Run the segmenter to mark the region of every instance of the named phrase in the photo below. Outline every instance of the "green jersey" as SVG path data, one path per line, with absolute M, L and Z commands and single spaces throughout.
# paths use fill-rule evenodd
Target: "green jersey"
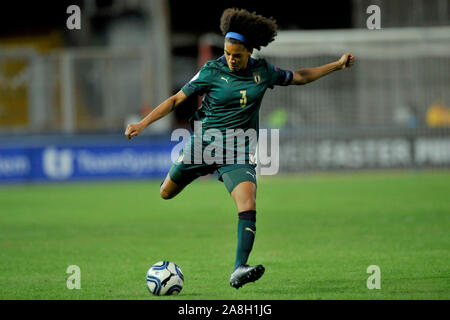
M 250 58 L 246 68 L 237 72 L 232 72 L 227 65 L 226 58 L 222 56 L 216 60 L 208 61 L 201 69 L 181 90 L 188 96 L 193 94 L 204 95 L 201 106 L 201 132 L 202 138 L 206 131 L 212 129 L 216 132 L 220 131 L 224 139 L 223 144 L 225 148 L 225 141 L 230 135 L 230 130 L 236 130 L 240 129 L 244 131 L 251 129 L 255 130 L 258 137 L 259 125 L 259 111 L 263 97 L 267 88 L 272 88 L 276 85 L 286 86 L 290 84 L 294 73 L 290 71 L 280 69 L 268 63 L 263 59 Z M 202 140 L 204 148 L 212 142 Z M 195 132 L 194 136 L 201 133 Z

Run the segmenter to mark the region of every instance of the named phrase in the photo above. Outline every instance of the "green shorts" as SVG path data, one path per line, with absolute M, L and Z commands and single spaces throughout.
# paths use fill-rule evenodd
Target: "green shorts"
M 256 186 L 256 165 L 248 163 L 242 164 L 231 164 L 227 165 L 215 164 L 186 164 L 183 162 L 173 164 L 169 171 L 169 174 L 172 181 L 179 185 L 187 185 L 199 177 L 205 175 L 214 173 L 216 170 L 218 173 L 218 180 L 223 182 L 230 194 L 238 184 L 245 181 L 252 181 Z

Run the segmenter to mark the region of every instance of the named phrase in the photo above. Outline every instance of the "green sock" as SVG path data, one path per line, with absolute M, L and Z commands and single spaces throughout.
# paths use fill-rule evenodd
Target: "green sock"
M 234 271 L 240 265 L 246 264 L 250 253 L 252 249 L 255 236 L 256 228 L 255 224 L 256 222 L 256 210 L 251 210 L 239 213 L 239 216 L 237 232 L 237 243 L 236 258 L 235 262 Z

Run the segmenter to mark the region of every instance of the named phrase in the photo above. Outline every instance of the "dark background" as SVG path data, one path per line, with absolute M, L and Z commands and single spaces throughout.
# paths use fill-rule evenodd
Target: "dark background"
M 350 0 L 330 1 L 295 1 L 276 1 L 268 2 L 251 0 L 243 1 L 232 0 L 224 1 L 198 0 L 190 1 L 170 0 L 171 32 L 190 32 L 195 33 L 218 32 L 219 28 L 219 21 L 221 14 L 225 8 L 232 7 L 246 8 L 248 10 L 254 11 L 265 16 L 271 16 L 276 19 L 280 29 L 320 29 L 351 28 L 351 22 L 352 8 Z M 77 4 L 83 12 L 83 1 L 77 0 L 62 0 L 60 1 L 10 1 L 2 3 L 0 11 L 0 36 L 41 33 L 55 29 L 64 29 L 67 17 L 66 8 L 72 4 Z M 94 31 L 100 32 L 111 18 L 107 16 L 94 18 Z M 96 2 L 98 6 L 107 8 L 112 5 L 112 0 L 86 0 Z M 122 14 L 138 16 L 142 13 L 130 11 Z

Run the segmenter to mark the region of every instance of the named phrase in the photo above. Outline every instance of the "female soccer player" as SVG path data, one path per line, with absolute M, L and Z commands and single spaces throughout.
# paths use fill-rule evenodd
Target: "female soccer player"
M 349 53 L 345 53 L 339 60 L 322 66 L 291 71 L 279 69 L 262 59 L 255 59 L 251 57 L 253 50 L 267 45 L 274 40 L 277 33 L 277 25 L 275 20 L 242 9 L 230 8 L 223 12 L 220 23 L 220 28 L 224 36 L 224 55 L 216 60 L 208 61 L 201 69 L 180 91 L 163 102 L 143 119 L 139 123 L 129 124 L 126 129 L 125 135 L 130 139 L 138 135 L 149 125 L 168 114 L 183 103 L 191 95 L 205 95 L 196 118 L 201 120 L 201 131 L 195 132 L 191 139 L 184 147 L 177 161 L 173 164 L 160 188 L 160 194 L 163 199 L 170 199 L 177 195 L 184 187 L 199 177 L 217 171 L 219 180 L 224 183 L 235 203 L 238 212 L 237 245 L 235 265 L 230 280 L 230 285 L 237 289 L 246 283 L 255 281 L 263 275 L 265 269 L 262 265 L 250 266 L 246 264 L 253 245 L 256 229 L 256 165 L 252 154 L 248 149 L 244 149 L 245 159 L 244 163 L 237 163 L 235 153 L 224 161 L 194 162 L 190 151 L 199 152 L 194 137 L 201 137 L 200 151 L 204 151 L 208 144 L 204 136 L 205 132 L 212 129 L 223 134 L 226 141 L 227 129 L 258 130 L 259 126 L 258 112 L 266 89 L 274 86 L 301 85 L 311 82 L 334 71 L 344 69 L 353 65 L 354 57 Z M 220 153 L 220 149 L 215 149 L 215 156 L 224 156 L 225 152 Z M 232 148 L 237 148 L 234 143 Z

